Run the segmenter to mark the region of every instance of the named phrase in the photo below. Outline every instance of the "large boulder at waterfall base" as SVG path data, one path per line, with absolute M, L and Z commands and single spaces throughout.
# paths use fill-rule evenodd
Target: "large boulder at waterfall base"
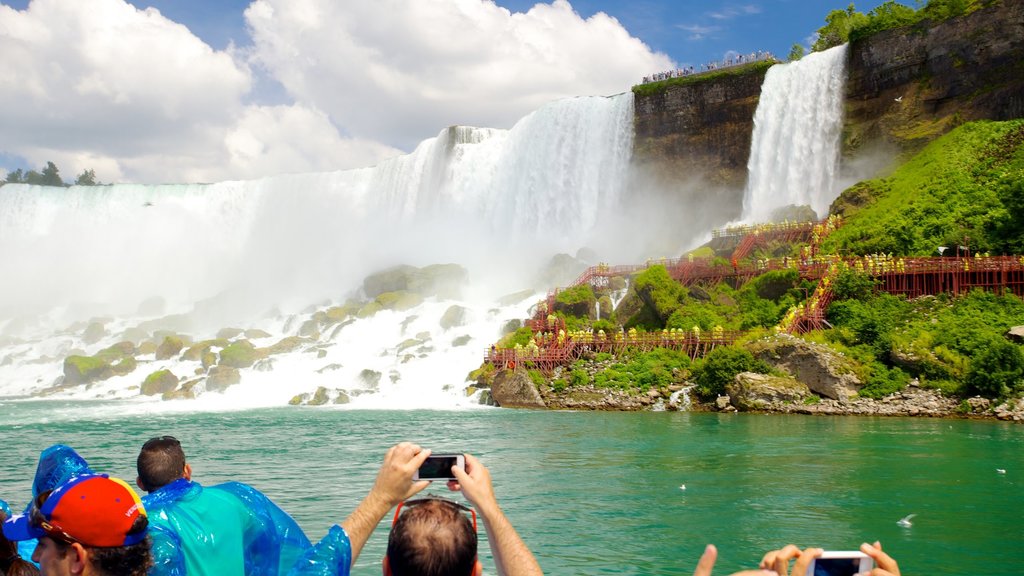
M 238 384 L 241 380 L 241 376 L 239 370 L 233 367 L 217 365 L 211 368 L 206 380 L 206 391 L 222 391 L 233 385 Z
M 509 408 L 545 408 L 546 406 L 537 388 L 525 370 L 502 370 L 495 374 L 491 384 L 491 395 L 495 403 L 499 406 Z
M 779 404 L 801 403 L 812 395 L 807 386 L 793 378 L 772 376 L 748 372 L 742 372 L 737 374 L 733 381 L 726 385 L 726 390 L 731 404 L 742 411 L 775 409 Z
M 172 391 L 177 387 L 179 380 L 171 371 L 166 369 L 154 372 L 147 377 L 141 386 L 140 392 L 142 395 L 153 396 L 158 394 L 162 395 Z
M 313 339 L 296 336 L 289 336 L 282 339 L 276 343 L 266 348 L 261 349 L 268 355 L 281 354 L 293 352 L 305 344 L 314 342 Z
M 462 287 L 468 280 L 468 271 L 456 264 L 438 264 L 420 268 L 403 265 L 369 275 L 364 279 L 363 288 L 365 295 L 369 298 L 375 298 L 383 293 L 406 291 L 415 293 L 423 297 L 436 296 L 442 298 L 457 298 Z
M 253 365 L 256 361 L 262 357 L 260 350 L 256 349 L 252 343 L 247 340 L 240 340 L 232 343 L 221 351 L 219 364 L 234 368 L 247 368 Z
M 188 347 L 182 354 L 181 359 L 188 361 L 200 361 L 205 353 L 209 351 L 212 347 L 224 348 L 229 345 L 229 341 L 224 339 L 213 339 L 199 342 Z
M 389 310 L 402 311 L 408 310 L 420 305 L 423 301 L 423 297 L 414 292 L 408 291 L 396 291 L 394 292 L 386 292 L 379 295 L 375 298 L 375 302 L 381 306 L 381 309 Z
M 465 307 L 457 305 L 451 305 L 442 316 L 439 322 L 441 328 L 446 331 L 454 327 L 462 326 L 465 323 L 468 311 Z
M 845 402 L 858 393 L 863 384 L 854 372 L 854 362 L 828 347 L 810 342 L 785 334 L 779 334 L 751 343 L 748 347 L 755 357 L 789 374 L 819 396 Z
M 99 321 L 93 321 L 88 325 L 83 333 L 83 342 L 90 345 L 99 342 L 106 334 L 104 323 Z
M 107 379 L 114 376 L 114 371 L 110 363 L 102 359 L 90 356 L 80 356 L 74 355 L 66 358 L 63 365 L 64 381 L 64 385 L 75 385 L 94 382 Z
M 180 353 L 184 346 L 184 342 L 179 336 L 166 336 L 161 343 L 155 350 L 155 360 L 165 360 L 176 356 Z

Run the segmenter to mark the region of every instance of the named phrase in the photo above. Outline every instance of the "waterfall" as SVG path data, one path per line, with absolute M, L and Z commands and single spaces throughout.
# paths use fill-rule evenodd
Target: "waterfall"
M 122 339 L 160 339 L 165 331 L 179 332 L 196 341 L 214 336 L 220 328 L 258 329 L 271 336 L 253 338 L 256 346 L 268 346 L 286 336 L 295 336 L 312 312 L 359 297 L 365 275 L 397 264 L 460 263 L 472 279 L 460 298 L 430 298 L 413 309 L 350 319 L 298 350 L 242 371 L 242 382 L 220 394 L 206 393 L 196 400 L 235 405 L 274 405 L 324 386 L 332 390 L 366 388 L 367 394 L 353 395 L 353 404 L 417 406 L 458 403 L 466 373 L 477 367 L 505 321 L 526 316 L 533 299 L 510 305 L 496 305 L 496 297 L 528 287 L 527 278 L 555 252 L 574 252 L 598 236 L 603 215 L 616 209 L 628 175 L 632 144 L 632 93 L 615 96 L 575 98 L 554 102 L 525 117 L 509 130 L 450 126 L 409 153 L 370 168 L 207 184 L 121 185 L 61 189 L 9 184 L 0 190 L 0 347 L 0 397 L 32 394 L 52 387 L 62 373 L 62 359 L 69 354 L 90 355 Z M 158 362 L 149 352 L 132 373 L 59 393 L 88 397 L 133 398 L 146 374 L 165 367 L 185 381 L 198 366 L 175 358 Z M 453 304 L 464 307 L 466 319 L 458 328 L 443 330 L 438 321 Z M 89 320 L 105 325 L 99 341 L 82 337 Z
M 788 205 L 809 205 L 821 218 L 826 215 L 829 206 L 842 190 L 835 190 L 839 164 L 845 77 L 846 44 L 821 52 L 813 53 L 795 62 L 773 66 L 767 71 L 755 116 L 750 156 L 748 163 L 748 183 L 745 191 L 742 221 L 755 222 L 768 220 L 773 210 Z

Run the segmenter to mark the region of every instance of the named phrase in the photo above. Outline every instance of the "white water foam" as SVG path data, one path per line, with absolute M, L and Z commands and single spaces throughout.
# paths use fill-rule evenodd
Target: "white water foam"
M 789 205 L 808 205 L 821 217 L 827 214 L 828 207 L 841 191 L 835 188 L 839 168 L 847 44 L 821 52 L 813 53 L 795 62 L 773 66 L 767 71 L 755 116 L 751 150 L 748 165 L 748 183 L 745 191 L 742 221 L 759 222 L 768 220 L 773 210 Z
M 532 299 L 508 307 L 495 304 L 495 297 L 526 288 L 526 279 L 555 252 L 573 252 L 597 238 L 615 241 L 599 228 L 604 213 L 615 211 L 627 179 L 632 145 L 632 94 L 609 97 L 578 98 L 552 103 L 505 130 L 453 127 L 422 143 L 415 151 L 371 168 L 199 185 L 123 185 L 54 189 L 23 185 L 6 185 L 0 194 L 0 263 L 5 279 L 0 285 L 0 397 L 29 395 L 52 386 L 61 376 L 63 358 L 71 353 L 92 354 L 134 333 L 168 329 L 201 341 L 226 326 L 261 329 L 272 335 L 252 342 L 263 347 L 295 334 L 311 312 L 358 296 L 363 278 L 369 273 L 399 264 L 459 263 L 469 271 L 471 283 L 457 299 L 430 298 L 407 312 L 383 312 L 325 332 L 299 351 L 271 356 L 270 370 L 242 369 L 242 382 L 221 393 L 204 393 L 189 405 L 209 408 L 273 406 L 320 388 L 353 392 L 349 407 L 439 407 L 466 404 L 462 387 L 505 321 L 527 316 Z M 178 359 L 157 361 L 150 354 L 130 374 L 58 392 L 58 398 L 138 398 L 138 387 L 147 374 L 166 367 L 185 380 L 199 364 Z M 445 331 L 439 318 L 453 304 L 466 308 L 467 323 Z M 100 341 L 87 343 L 82 334 L 89 319 L 99 319 L 106 329 Z M 411 338 L 422 342 L 409 350 L 400 349 Z M 380 374 L 378 384 L 368 383 L 365 374 Z

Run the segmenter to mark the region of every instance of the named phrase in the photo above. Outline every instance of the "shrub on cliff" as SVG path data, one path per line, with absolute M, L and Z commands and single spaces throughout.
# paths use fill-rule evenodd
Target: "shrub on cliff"
M 647 326 L 651 328 L 658 328 L 663 327 L 672 314 L 676 311 L 687 294 L 687 289 L 670 277 L 664 265 L 654 265 L 635 277 L 633 287 L 636 293 L 641 297 L 649 312 L 660 320 L 660 326 Z
M 705 401 L 712 400 L 725 392 L 726 385 L 734 379 L 736 375 L 742 372 L 755 372 L 765 374 L 769 374 L 773 371 L 768 364 L 761 360 L 756 359 L 751 352 L 745 349 L 736 347 L 716 347 L 705 358 L 694 365 L 694 380 L 698 397 Z
M 991 398 L 999 398 L 1006 397 L 1016 392 L 1024 392 L 1024 354 L 1020 346 L 1004 340 L 998 339 L 992 341 L 984 351 L 972 360 L 966 379 L 966 386 L 969 393 L 976 394 Z

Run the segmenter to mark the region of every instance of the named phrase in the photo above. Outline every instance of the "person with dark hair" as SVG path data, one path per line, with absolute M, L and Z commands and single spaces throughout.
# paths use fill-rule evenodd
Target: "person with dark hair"
M 392 508 L 397 507 L 383 567 L 385 576 L 429 576 L 433 574 L 455 576 L 479 576 L 482 569 L 477 557 L 476 514 L 483 519 L 499 576 L 538 576 L 543 574 L 537 561 L 500 509 L 494 494 L 489 471 L 473 455 L 465 454 L 465 470 L 454 466 L 452 472 L 456 479 L 448 482 L 448 490 L 461 492 L 474 508 L 436 497 L 407 500 L 431 484 L 428 480 L 413 481 L 414 474 L 432 452 L 408 441 L 389 448 L 372 488 L 353 513 L 338 526 L 333 526 L 323 540 L 314 545 L 297 563 L 289 576 L 334 575 L 347 576 L 363 547 L 378 524 Z
M 262 493 L 250 486 L 235 482 L 206 487 L 192 480 L 192 468 L 187 462 L 180 442 L 171 435 L 151 439 L 144 444 L 137 459 L 137 485 L 148 494 L 142 499 L 150 514 L 154 564 L 150 576 L 182 576 L 259 574 L 270 576 L 287 574 L 299 556 L 310 547 L 310 542 L 295 521 Z
M 150 542 L 147 537 L 148 523 L 145 509 L 138 496 L 124 481 L 101 474 L 86 474 L 77 476 L 51 491 L 43 492 L 34 500 L 27 513 L 14 516 L 4 521 L 2 528 L 5 538 L 12 541 L 39 539 L 31 560 L 39 564 L 42 576 L 144 576 L 151 565 Z
M 20 554 L 17 546 L 17 542 L 9 540 L 0 532 L 0 576 L 34 576 L 39 574 L 38 568 L 33 564 L 23 559 Z M 0 525 L 10 517 L 10 510 L 5 501 L 0 500 Z

